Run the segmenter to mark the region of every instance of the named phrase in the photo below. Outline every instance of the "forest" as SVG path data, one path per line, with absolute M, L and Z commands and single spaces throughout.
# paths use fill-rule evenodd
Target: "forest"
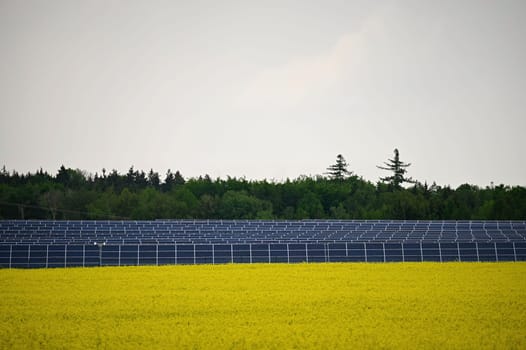
M 455 188 L 419 182 L 406 176 L 409 164 L 400 161 L 397 149 L 395 156 L 379 168 L 386 170 L 387 176 L 374 183 L 349 171 L 345 159 L 340 154 L 324 175 L 310 176 L 301 176 L 283 181 L 254 180 L 232 177 L 213 179 L 207 175 L 185 179 L 179 171 L 174 172 L 170 170 L 163 176 L 153 170 L 146 172 L 131 167 L 126 174 L 121 174 L 115 170 L 92 174 L 80 170 L 61 166 L 56 175 L 52 175 L 40 169 L 34 173 L 21 174 L 16 171 L 7 171 L 5 165 L 0 172 L 0 219 L 48 219 L 63 220 L 96 219 L 108 220 L 197 219 L 375 219 L 464 220 L 526 220 L 526 188 L 521 186 L 493 185 L 484 188 L 466 183 Z

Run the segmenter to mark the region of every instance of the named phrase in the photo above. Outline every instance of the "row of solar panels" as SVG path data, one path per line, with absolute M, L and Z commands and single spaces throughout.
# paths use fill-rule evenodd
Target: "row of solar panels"
M 185 227 L 208 227 L 231 228 L 239 227 L 246 228 L 250 227 L 265 228 L 289 228 L 296 227 L 317 229 L 322 228 L 332 228 L 339 227 L 343 229 L 356 228 L 366 228 L 397 229 L 424 229 L 435 228 L 458 229 L 526 229 L 526 221 L 393 221 L 371 220 L 304 220 L 296 221 L 274 220 L 265 221 L 261 220 L 180 220 L 158 221 L 67 221 L 5 220 L 0 222 L 0 229 L 7 227 L 15 227 L 76 228 L 138 228 L 165 229 Z
M 357 237 L 342 237 L 338 238 L 332 237 L 295 237 L 291 238 L 283 237 L 248 237 L 236 238 L 204 237 L 190 238 L 186 237 L 160 238 L 151 237 L 131 238 L 106 237 L 68 238 L 49 238 L 9 239 L 0 239 L 0 244 L 7 245 L 81 245 L 85 244 L 90 245 L 96 243 L 104 243 L 112 245 L 154 244 L 159 245 L 182 244 L 246 244 L 269 243 L 336 243 L 345 242 L 354 243 L 365 242 L 392 243 L 439 242 L 443 243 L 502 242 L 526 242 L 523 238 L 517 238 L 502 236 L 478 237 L 467 236 L 465 237 L 432 236 L 416 237 L 369 237 L 365 236 Z
M 526 243 L 418 243 L 404 244 L 382 243 L 337 243 L 335 244 L 279 244 L 175 245 L 78 245 L 74 246 L 58 245 L 37 246 L 23 245 L 0 245 L 0 267 L 7 268 L 85 267 L 90 266 L 123 266 L 146 265 L 249 263 L 289 263 L 312 262 L 412 262 L 431 261 L 435 262 L 468 261 L 492 262 L 497 261 L 526 261 Z
M 73 233 L 84 233 L 89 234 L 93 233 L 116 234 L 130 234 L 134 235 L 145 234 L 159 234 L 161 235 L 183 233 L 188 234 L 219 233 L 226 233 L 237 234 L 245 232 L 250 233 L 282 233 L 286 232 L 307 233 L 317 232 L 326 233 L 338 233 L 342 232 L 349 233 L 376 232 L 374 233 L 395 233 L 399 232 L 410 233 L 418 233 L 422 234 L 429 233 L 438 233 L 442 232 L 455 233 L 524 233 L 526 229 L 429 229 L 425 230 L 417 229 L 386 229 L 382 230 L 375 228 L 349 229 L 334 228 L 326 229 L 318 229 L 312 228 L 306 229 L 299 227 L 286 227 L 278 229 L 262 228 L 217 228 L 188 227 L 176 229 L 129 229 L 116 228 L 112 229 L 104 228 L 93 229 L 79 228 L 71 228 L 63 229 L 54 227 L 44 228 L 20 227 L 0 230 L 0 234 L 23 234 L 56 233 L 64 234 Z
M 369 237 L 384 235 L 410 234 L 414 237 L 422 237 L 429 235 L 471 235 L 473 240 L 485 235 L 491 238 L 492 234 L 499 238 L 502 234 L 509 240 L 526 240 L 526 223 L 522 221 L 504 222 L 498 221 L 476 222 L 429 222 L 424 226 L 417 222 L 408 222 L 394 224 L 390 222 L 364 221 L 358 224 L 353 221 L 344 222 L 338 221 L 221 221 L 221 224 L 208 221 L 186 221 L 182 220 L 162 222 L 156 221 L 139 222 L 133 221 L 21 221 L 11 220 L 9 221 L 0 221 L 0 237 L 9 238 L 21 238 L 45 235 L 70 235 L 75 234 L 100 236 L 105 235 L 109 236 L 118 235 L 130 237 L 151 237 L 172 236 L 181 234 L 189 236 L 216 235 L 220 235 L 233 238 L 258 235 L 264 237 L 287 234 L 300 236 L 313 234 L 322 239 L 331 234 L 350 234 L 354 237 L 359 237 L 365 235 Z
M 25 228 L 24 229 L 0 231 L 0 236 L 11 237 L 39 236 L 48 235 L 60 236 L 69 235 L 78 235 L 82 236 L 99 235 L 119 235 L 142 236 L 154 236 L 159 237 L 177 235 L 228 235 L 232 236 L 247 235 L 281 235 L 286 234 L 303 235 L 322 234 L 320 235 L 343 234 L 347 234 L 356 236 L 363 234 L 387 235 L 408 234 L 418 235 L 422 236 L 428 234 L 471 235 L 487 235 L 494 234 L 517 235 L 525 236 L 526 230 L 424 230 L 374 230 L 370 229 L 366 230 L 300 230 L 296 228 L 277 230 L 239 229 L 234 230 L 230 229 L 219 230 L 199 229 L 194 228 L 182 230 L 70 230 L 49 229 L 49 230 Z
M 465 232 L 461 231 L 455 232 L 442 231 L 414 232 L 365 231 L 361 232 L 321 231 L 295 231 L 281 232 L 267 231 L 211 232 L 207 231 L 140 233 L 134 232 L 99 232 L 95 233 L 79 232 L 51 232 L 0 233 L 0 244 L 90 244 L 94 242 L 102 242 L 119 245 L 126 244 L 186 244 L 209 243 L 213 244 L 224 243 L 257 243 L 266 242 L 270 243 L 319 242 L 385 242 L 394 241 L 398 242 L 423 241 L 484 242 L 526 242 L 526 233 L 508 232 L 487 232 L 479 231 Z

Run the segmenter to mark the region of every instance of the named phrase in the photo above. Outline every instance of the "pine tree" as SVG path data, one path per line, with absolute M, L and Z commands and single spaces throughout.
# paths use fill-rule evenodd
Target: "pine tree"
M 174 175 L 174 183 L 177 185 L 183 185 L 185 184 L 185 180 L 184 178 L 179 171 L 175 171 L 177 172 Z
M 406 168 L 412 164 L 410 163 L 405 163 L 399 160 L 399 153 L 398 149 L 394 149 L 394 159 L 388 159 L 388 162 L 383 162 L 387 167 L 376 166 L 380 169 L 394 172 L 393 175 L 380 178 L 381 181 L 389 183 L 393 189 L 397 190 L 401 188 L 401 184 L 406 182 L 409 183 L 415 183 L 415 181 L 410 178 L 406 178 L 405 175 L 407 171 Z
M 332 165 L 327 168 L 328 172 L 326 174 L 330 176 L 328 177 L 332 180 L 337 180 L 342 181 L 347 177 L 353 174 L 352 173 L 352 172 L 347 170 L 348 165 L 344 157 L 340 154 L 338 155 L 337 156 L 336 163 Z
M 158 189 L 160 188 L 160 178 L 158 173 L 153 171 L 153 169 L 152 168 L 148 174 L 148 185 L 152 186 L 153 188 Z
M 170 169 L 169 168 L 166 174 L 166 177 L 162 186 L 163 191 L 167 192 L 170 191 L 175 184 L 175 177 L 173 173 L 172 173 Z

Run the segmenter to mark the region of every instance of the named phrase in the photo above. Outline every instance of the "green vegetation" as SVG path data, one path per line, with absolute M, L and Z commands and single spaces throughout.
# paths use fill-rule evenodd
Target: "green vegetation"
M 337 157 L 336 163 L 327 168 L 328 172 L 326 173 L 329 177 L 329 179 L 334 180 L 339 180 L 341 181 L 352 174 L 352 172 L 348 171 L 348 165 L 344 157 L 340 154 Z
M 382 181 L 389 183 L 393 190 L 400 190 L 403 183 L 416 183 L 411 178 L 407 178 L 403 175 L 407 172 L 407 168 L 412 164 L 400 161 L 398 149 L 394 149 L 394 159 L 388 159 L 388 162 L 385 162 L 386 167 L 376 166 L 380 169 L 394 172 L 392 176 L 388 176 L 381 178 L 381 182 Z
M 526 188 L 520 186 L 512 187 L 501 185 L 482 188 L 474 185 L 464 184 L 455 189 L 445 186 L 423 184 L 405 176 L 409 164 L 400 161 L 398 153 L 395 149 L 395 157 L 387 163 L 385 168 L 394 175 L 384 177 L 376 184 L 359 177 L 347 169 L 348 165 L 343 156 L 338 155 L 336 163 L 327 168 L 327 176 L 300 177 L 282 182 L 270 182 L 266 180 L 251 181 L 241 178 L 212 179 L 207 175 L 185 180 L 179 171 L 174 173 L 169 170 L 163 180 L 153 169 L 147 173 L 130 168 L 126 174 L 120 174 L 115 170 L 94 175 L 62 166 L 54 177 L 41 169 L 35 173 L 20 174 L 15 171 L 9 173 L 4 167 L 0 172 L 0 219 L 147 219 L 170 218 L 249 219 L 423 219 L 442 220 L 453 219 L 491 220 L 526 219 Z

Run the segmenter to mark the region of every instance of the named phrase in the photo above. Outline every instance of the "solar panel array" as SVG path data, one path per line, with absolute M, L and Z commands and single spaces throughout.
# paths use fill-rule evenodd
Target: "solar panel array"
M 259 221 L 243 220 L 178 220 L 136 221 L 33 221 L 7 220 L 0 222 L 0 267 L 9 268 L 47 267 L 104 266 L 222 263 L 324 262 L 465 261 L 526 261 L 526 221 L 422 221 L 348 220 Z

